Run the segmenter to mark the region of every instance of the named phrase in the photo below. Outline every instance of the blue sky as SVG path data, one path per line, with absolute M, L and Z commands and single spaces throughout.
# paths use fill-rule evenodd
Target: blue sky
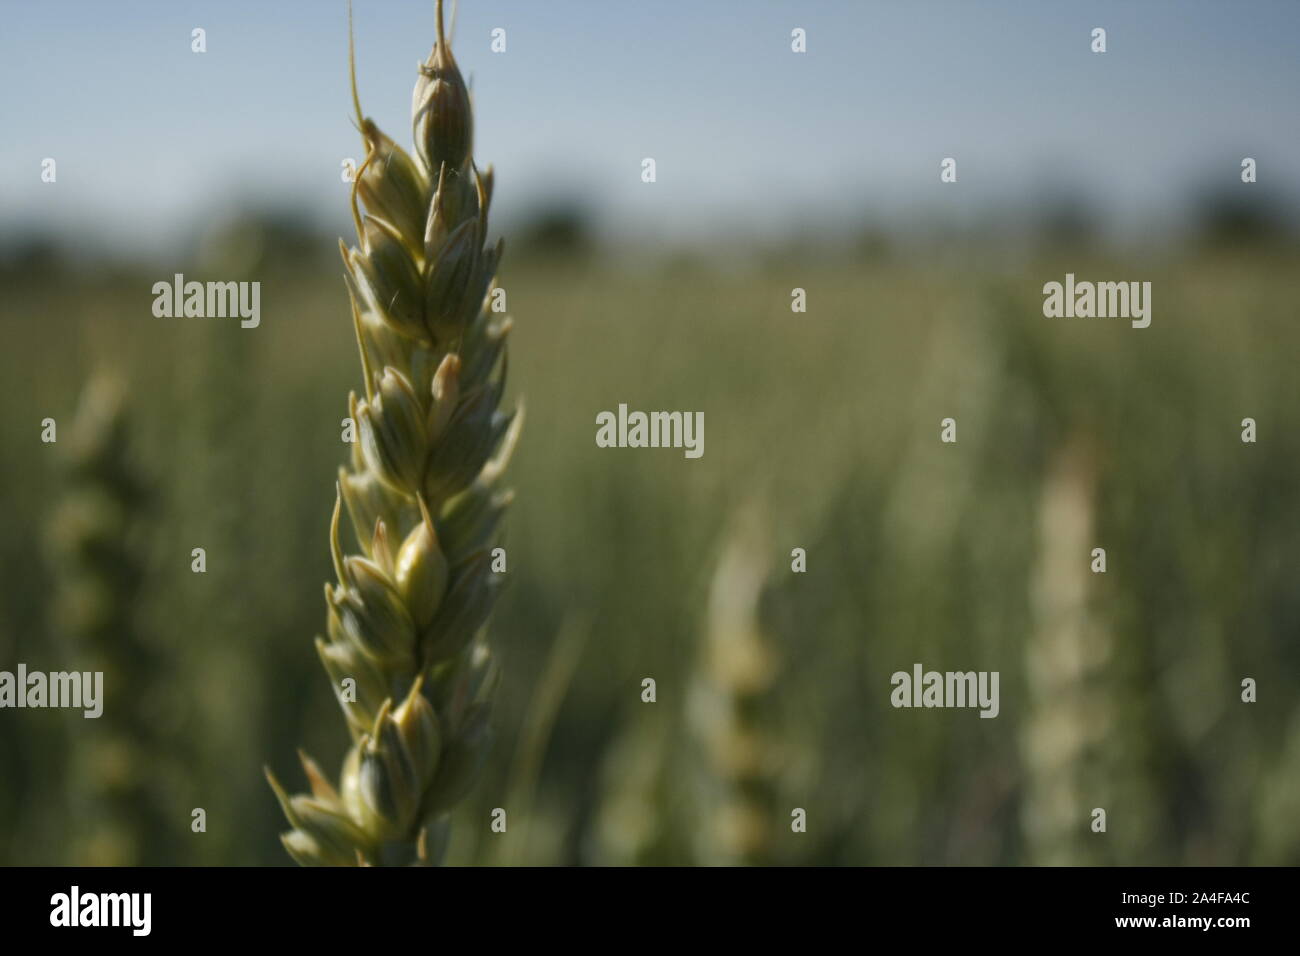
M 987 212 L 1064 190 L 1088 198 L 1118 230 L 1177 215 L 1191 187 L 1215 180 L 1234 184 L 1242 155 L 1260 161 L 1260 187 L 1294 195 L 1300 184 L 1300 1 L 1073 2 L 681 0 L 464 0 L 457 17 L 455 51 L 476 92 L 478 160 L 498 167 L 497 209 L 519 210 L 582 194 L 605 228 L 632 237 L 711 237 L 724 223 L 771 236 L 808 221 L 934 219 L 969 225 Z M 90 235 L 127 247 L 164 246 L 244 200 L 302 204 L 330 223 L 343 220 L 340 159 L 360 152 L 350 121 L 346 68 L 346 4 L 341 0 L 152 0 L 5 2 L 0 45 L 4 137 L 0 142 L 0 232 L 37 220 L 56 233 Z M 416 63 L 426 55 L 434 36 L 432 0 L 356 0 L 355 13 L 362 106 L 401 143 L 409 138 L 408 110 Z M 956 156 L 960 180 L 954 188 L 938 184 L 938 162 Z M 1091 54 L 1088 34 L 1095 25 L 1108 30 L 1108 53 Z M 41 184 L 39 163 L 47 155 L 58 160 L 58 184 Z M 644 156 L 656 158 L 659 182 L 647 187 L 638 176 Z M 190 30 L 207 30 L 208 53 L 190 53 Z M 808 53 L 789 52 L 793 27 L 807 30 Z M 488 49 L 493 27 L 507 30 L 507 53 Z

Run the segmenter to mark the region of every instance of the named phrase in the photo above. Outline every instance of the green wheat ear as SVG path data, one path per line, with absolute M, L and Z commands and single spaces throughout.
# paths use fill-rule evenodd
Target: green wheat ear
M 775 803 L 780 748 L 769 726 L 773 692 L 780 675 L 780 661 L 761 620 L 761 600 L 771 577 L 769 519 L 760 498 L 743 505 L 734 518 L 711 582 L 700 659 L 692 682 L 688 721 L 703 756 L 701 804 L 693 841 L 698 859 L 709 865 L 762 865 L 772 862 L 777 826 Z
M 150 850 L 165 819 L 152 781 L 157 779 L 160 739 L 145 700 L 160 678 L 161 661 L 140 635 L 135 607 L 144 571 L 142 531 L 151 500 L 150 490 L 130 454 L 131 429 L 123 381 L 102 372 L 92 378 L 83 391 L 63 457 L 64 493 L 47 529 L 48 552 L 54 574 L 52 625 L 66 659 L 78 670 L 105 674 L 100 719 L 93 720 L 69 742 L 67 775 L 74 798 L 71 815 L 75 862 L 81 865 L 142 865 L 159 861 Z
M 327 627 L 316 645 L 343 709 L 352 740 L 337 790 L 308 756 L 302 759 L 312 793 L 290 797 L 267 771 L 292 828 L 282 841 L 301 865 L 436 864 L 447 842 L 447 813 L 470 790 L 489 747 L 488 716 L 497 673 L 481 633 L 494 604 L 499 580 L 489 567 L 497 526 L 511 495 L 498 485 L 523 419 L 498 409 L 505 385 L 505 341 L 511 323 L 488 309 L 502 244 L 485 247 L 492 170 L 480 173 L 471 157 L 472 123 L 470 97 L 443 32 L 443 3 L 437 0 L 437 43 L 419 70 L 413 100 L 414 155 L 406 153 L 361 112 L 352 68 L 353 99 L 366 151 L 351 193 L 358 245 L 341 249 L 364 382 L 364 397 L 348 396 L 358 435 L 349 466 L 341 469 L 329 538 L 337 582 L 326 586 Z M 359 551 L 345 554 L 339 524 L 345 508 Z

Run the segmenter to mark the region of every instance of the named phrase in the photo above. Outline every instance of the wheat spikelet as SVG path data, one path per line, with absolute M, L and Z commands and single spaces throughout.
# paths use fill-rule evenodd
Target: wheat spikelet
M 142 706 L 155 674 L 157 658 L 138 636 L 133 607 L 143 571 L 137 538 L 149 493 L 129 459 L 128 426 L 120 381 L 100 374 L 85 388 L 69 434 L 66 457 L 67 489 L 50 522 L 48 538 L 56 585 L 51 623 L 74 669 L 105 674 L 101 716 L 81 726 L 69 746 L 71 789 L 78 801 L 71 814 L 75 860 L 82 865 L 133 865 L 155 861 L 145 852 L 156 840 L 161 819 L 150 780 L 152 725 Z
M 502 245 L 484 248 L 492 174 L 479 172 L 471 159 L 471 110 L 468 92 L 444 35 L 441 0 L 437 3 L 437 42 L 419 72 L 413 99 L 414 156 L 404 151 L 361 114 L 353 73 L 353 100 L 367 151 L 351 193 L 358 245 L 341 248 L 365 386 L 365 397 L 348 399 L 359 434 L 349 467 L 341 469 L 330 538 L 337 584 L 326 586 L 327 637 L 316 644 L 342 705 L 352 740 L 337 790 L 309 757 L 302 757 L 312 794 L 291 797 L 270 777 L 293 829 L 282 837 L 291 856 L 304 865 L 437 863 L 447 842 L 447 813 L 469 789 L 488 750 L 488 716 L 496 672 L 481 634 L 499 587 L 489 565 L 491 546 L 509 496 L 498 485 L 521 419 L 501 412 L 508 319 L 496 320 L 487 306 Z M 344 505 L 360 552 L 345 554 L 339 536 Z M 355 681 L 355 700 L 340 689 Z

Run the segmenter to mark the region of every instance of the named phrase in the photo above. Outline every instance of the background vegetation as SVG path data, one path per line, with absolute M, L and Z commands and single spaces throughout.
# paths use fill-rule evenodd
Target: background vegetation
M 722 262 L 689 252 L 638 262 L 597 257 L 577 215 L 558 209 L 521 234 L 501 276 L 518 329 L 511 343 L 510 380 L 528 404 L 506 541 L 511 583 L 491 628 L 505 668 L 488 774 L 459 813 L 450 859 L 481 863 L 785 862 L 847 864 L 1300 863 L 1300 597 L 1295 570 L 1300 548 L 1300 393 L 1294 240 L 1216 211 L 1198 240 L 1163 244 L 1140 256 L 1044 235 L 1021 247 L 931 242 L 905 250 L 878 240 L 758 250 Z M 276 837 L 283 824 L 260 767 L 292 768 L 296 745 L 336 763 L 344 740 L 310 640 L 322 627 L 328 525 L 347 389 L 360 383 L 332 242 L 281 219 L 254 218 L 206 237 L 182 266 L 187 277 L 261 280 L 262 326 L 244 331 L 234 319 L 154 319 L 150 287 L 172 269 L 65 259 L 38 244 L 9 249 L 3 264 L 5 409 L 0 416 L 0 668 L 82 668 L 60 630 L 63 566 L 45 542 L 70 483 L 61 450 L 85 381 L 104 369 L 126 380 L 126 457 L 149 493 L 130 538 L 142 567 L 131 622 L 112 638 L 148 664 L 149 688 L 99 720 L 149 750 L 122 768 L 160 809 L 135 858 L 174 864 L 288 864 Z M 89 748 L 70 745 L 90 726 L 76 711 L 0 712 L 0 863 L 105 862 L 79 834 L 100 810 L 78 785 Z M 774 675 L 739 694 L 703 651 L 720 554 L 738 539 L 764 571 L 751 622 L 770 654 Z M 595 415 L 618 406 L 705 412 L 705 456 L 596 448 Z M 889 675 L 918 661 L 930 669 L 1001 671 L 1001 714 L 891 708 Z M 1154 322 L 1043 319 L 1040 286 L 1069 272 L 1082 278 L 1151 280 Z M 720 742 L 707 721 L 721 700 L 740 708 L 742 730 Z M 1074 513 L 1086 530 L 1078 554 L 1050 553 Z M 758 837 L 736 838 L 735 807 L 757 807 Z M 1108 549 L 1107 574 L 1085 574 L 1092 546 Z M 958 420 L 958 444 L 939 443 L 940 419 Z M 58 420 L 60 444 L 41 444 L 40 421 Z M 1107 808 L 1108 833 L 1088 831 L 1091 808 Z M 808 573 L 790 573 L 791 548 L 807 548 Z M 493 807 L 508 809 L 508 833 L 488 831 Z M 1259 681 L 1259 703 L 1240 702 L 1242 678 Z M 808 313 L 790 312 L 791 288 L 807 289 Z M 1240 442 L 1243 417 L 1259 422 L 1258 444 Z M 807 809 L 808 833 L 789 832 L 794 807 Z M 189 831 L 191 808 L 207 810 L 207 833 Z M 193 547 L 207 549 L 207 573 L 190 572 Z M 642 678 L 656 678 L 658 702 L 641 703 Z M 735 537 L 740 514 L 764 533 Z

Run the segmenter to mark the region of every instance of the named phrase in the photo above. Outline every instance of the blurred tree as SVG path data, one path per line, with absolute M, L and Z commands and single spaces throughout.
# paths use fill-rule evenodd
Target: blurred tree
M 1294 222 L 1294 216 L 1278 198 L 1276 191 L 1259 184 L 1229 188 L 1213 187 L 1202 190 L 1189 204 L 1193 207 L 1195 235 L 1201 244 L 1218 249 L 1249 247 L 1280 240 L 1288 235 L 1288 222 Z
M 511 247 L 514 253 L 522 257 L 555 258 L 586 255 L 592 247 L 592 241 L 590 217 L 584 208 L 575 201 L 560 201 L 556 200 L 535 210 L 511 236 Z

